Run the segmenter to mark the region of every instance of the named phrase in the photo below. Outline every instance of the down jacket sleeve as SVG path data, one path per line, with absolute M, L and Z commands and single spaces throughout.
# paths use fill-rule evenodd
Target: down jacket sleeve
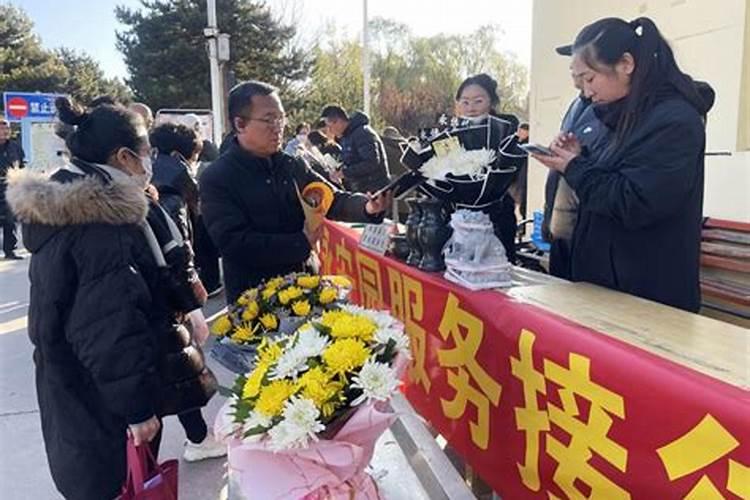
M 107 408 L 113 413 L 122 417 L 130 424 L 142 422 L 154 415 L 154 400 L 158 383 L 156 371 L 156 336 L 149 322 L 151 298 L 146 282 L 134 265 L 132 234 L 122 227 L 107 227 L 95 226 L 84 230 L 89 233 L 75 245 L 72 253 L 77 271 L 78 283 L 66 329 L 67 339 L 75 355 L 90 374 Z M 95 254 L 83 242 L 97 241 Z

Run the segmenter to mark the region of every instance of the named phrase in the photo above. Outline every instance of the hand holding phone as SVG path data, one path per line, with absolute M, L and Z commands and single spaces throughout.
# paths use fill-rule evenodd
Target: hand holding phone
M 539 144 L 519 144 L 518 146 L 529 154 L 533 154 L 545 156 L 554 156 L 554 152 L 547 147 L 543 146 Z

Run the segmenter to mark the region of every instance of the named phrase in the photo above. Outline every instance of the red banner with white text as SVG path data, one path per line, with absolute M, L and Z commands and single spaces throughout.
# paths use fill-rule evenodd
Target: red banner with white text
M 356 284 L 351 297 L 365 307 L 388 309 L 404 322 L 411 340 L 413 360 L 406 377 L 404 392 L 414 407 L 504 499 L 565 499 L 750 499 L 750 393 L 701 374 L 494 291 L 473 292 L 450 283 L 437 274 L 425 273 L 358 247 L 358 233 L 334 223 L 327 223 L 320 243 L 323 274 L 345 274 Z

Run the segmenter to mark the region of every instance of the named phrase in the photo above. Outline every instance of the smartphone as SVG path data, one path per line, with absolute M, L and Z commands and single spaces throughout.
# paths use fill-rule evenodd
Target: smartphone
M 420 175 L 418 171 L 412 171 L 410 170 L 400 175 L 393 180 L 386 186 L 372 194 L 373 197 L 377 197 L 389 191 L 393 192 L 394 197 L 398 197 L 402 194 L 418 184 L 421 184 L 425 179 Z
M 539 144 L 519 144 L 518 146 L 522 149 L 528 153 L 547 156 L 554 156 L 554 153 L 547 147 L 543 146 Z

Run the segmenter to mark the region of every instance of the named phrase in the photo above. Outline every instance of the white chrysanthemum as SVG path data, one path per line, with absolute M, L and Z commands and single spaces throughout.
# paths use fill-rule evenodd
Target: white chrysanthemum
M 341 309 L 352 314 L 364 316 L 374 322 L 378 327 L 380 329 L 392 328 L 394 325 L 400 323 L 389 312 L 363 308 L 356 305 L 348 304 L 342 306 Z
M 311 440 L 317 440 L 316 434 L 326 428 L 319 420 L 320 412 L 311 400 L 305 398 L 293 397 L 284 405 L 283 420 L 269 430 L 269 447 L 274 451 L 303 447 L 307 446 Z
M 401 328 L 385 328 L 377 330 L 374 337 L 377 344 L 387 345 L 389 341 L 393 340 L 397 352 L 409 357 L 410 357 L 410 343 L 409 338 Z
M 296 343 L 294 347 L 300 354 L 308 358 L 313 357 L 321 356 L 329 344 L 329 338 L 322 334 L 311 325 L 308 325 L 303 327 L 298 331 Z
M 352 378 L 353 382 L 351 386 L 362 390 L 363 394 L 353 401 L 351 405 L 355 406 L 367 401 L 386 401 L 397 391 L 400 384 L 394 369 L 385 364 L 370 359 L 365 364 L 357 375 Z
M 360 314 L 364 314 L 367 310 L 364 308 L 360 306 L 353 304 L 341 304 L 340 309 L 351 314 L 360 315 Z
M 272 424 L 272 419 L 252 410 L 242 425 L 242 432 L 243 434 L 258 427 L 268 429 Z M 254 441 L 258 439 L 258 436 L 263 434 L 258 434 L 244 437 L 243 440 Z
M 435 156 L 425 163 L 420 169 L 423 175 L 429 179 L 444 180 L 449 173 L 456 176 L 468 175 L 474 177 L 478 176 L 483 173 L 485 169 L 495 161 L 496 156 L 494 151 L 486 149 L 466 150 L 462 148 L 458 148 L 445 155 L 439 156 Z
M 276 363 L 275 367 L 271 369 L 270 375 L 270 379 L 274 380 L 290 378 L 296 378 L 300 372 L 306 371 L 309 367 L 307 363 L 308 357 L 300 350 L 296 347 L 289 347 L 285 350 Z

